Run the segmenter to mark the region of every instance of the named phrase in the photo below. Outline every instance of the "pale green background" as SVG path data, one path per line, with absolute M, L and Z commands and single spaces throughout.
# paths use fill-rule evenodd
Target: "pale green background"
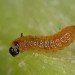
M 30 52 L 25 52 L 21 54 L 20 54 L 14 58 L 9 53 L 9 48 L 11 45 L 12 41 L 18 37 L 20 37 L 20 34 L 21 32 L 24 33 L 25 37 L 27 35 L 35 35 L 39 36 L 44 35 L 52 35 L 56 33 L 62 29 L 67 26 L 74 25 L 75 23 L 75 0 L 0 0 L 0 75 L 75 75 L 75 41 L 69 45 L 69 46 L 64 49 L 63 50 L 52 53 L 48 53 L 47 55 Z

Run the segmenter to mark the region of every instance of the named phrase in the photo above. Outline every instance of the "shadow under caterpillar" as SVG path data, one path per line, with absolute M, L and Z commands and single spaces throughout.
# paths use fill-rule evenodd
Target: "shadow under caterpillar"
M 23 34 L 20 35 L 22 36 L 18 38 L 12 42 L 12 46 L 10 47 L 9 51 L 12 56 L 15 56 L 19 54 L 19 52 L 22 52 L 26 50 L 31 50 L 36 51 L 34 50 L 46 52 L 52 51 L 56 51 L 62 49 L 67 46 L 71 44 L 70 43 L 74 41 L 75 37 L 75 26 L 69 26 L 67 27 L 63 29 L 61 29 L 63 30 L 59 32 L 52 36 L 30 36 L 32 35 L 27 36 L 23 36 Z

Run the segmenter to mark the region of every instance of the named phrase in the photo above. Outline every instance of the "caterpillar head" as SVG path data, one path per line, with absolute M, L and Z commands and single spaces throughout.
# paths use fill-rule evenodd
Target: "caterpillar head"
M 13 57 L 14 57 L 19 54 L 19 52 L 18 48 L 16 48 L 10 47 L 9 52 Z

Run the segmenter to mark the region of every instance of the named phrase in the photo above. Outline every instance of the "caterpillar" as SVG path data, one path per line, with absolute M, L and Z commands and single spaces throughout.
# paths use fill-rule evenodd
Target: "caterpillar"
M 59 32 L 51 36 L 33 36 L 29 35 L 27 36 L 23 36 L 23 34 L 20 35 L 22 36 L 18 38 L 12 42 L 12 46 L 10 47 L 9 52 L 12 56 L 15 56 L 19 54 L 19 51 L 21 53 L 25 51 L 26 50 L 34 50 L 35 51 L 36 50 L 46 52 L 52 51 L 56 51 L 64 48 L 69 45 L 70 45 L 70 43 L 74 41 L 75 37 L 75 26 L 68 26 L 64 28 Z

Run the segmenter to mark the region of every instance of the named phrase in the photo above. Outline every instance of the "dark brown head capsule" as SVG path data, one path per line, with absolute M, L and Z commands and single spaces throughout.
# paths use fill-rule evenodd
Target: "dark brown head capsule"
M 19 54 L 19 50 L 16 48 L 10 47 L 9 52 L 13 57 L 14 57 Z

